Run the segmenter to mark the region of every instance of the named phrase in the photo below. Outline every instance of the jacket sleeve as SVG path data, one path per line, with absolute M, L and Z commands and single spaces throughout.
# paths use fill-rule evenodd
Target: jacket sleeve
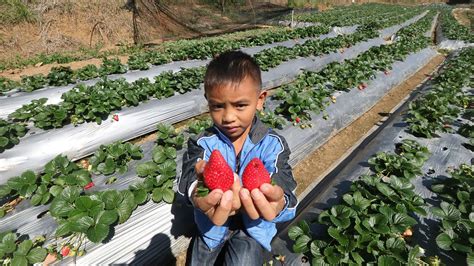
M 297 185 L 293 175 L 291 166 L 289 164 L 289 157 L 291 152 L 285 139 L 281 136 L 277 135 L 279 139 L 281 149 L 282 149 L 276 158 L 276 162 L 275 163 L 276 167 L 275 171 L 271 176 L 274 183 L 282 188 L 284 192 L 285 201 L 286 203 L 283 209 L 279 214 L 272 222 L 283 222 L 288 221 L 294 218 L 296 214 L 296 207 L 298 203 L 297 198 L 295 194 L 296 185 Z
M 189 138 L 187 145 L 187 150 L 183 156 L 182 172 L 178 182 L 178 192 L 187 199 L 186 202 L 192 206 L 192 202 L 190 199 L 190 195 L 197 183 L 196 176 L 195 166 L 198 161 L 203 158 L 204 153 L 204 149 L 197 144 L 198 137 L 194 138 Z

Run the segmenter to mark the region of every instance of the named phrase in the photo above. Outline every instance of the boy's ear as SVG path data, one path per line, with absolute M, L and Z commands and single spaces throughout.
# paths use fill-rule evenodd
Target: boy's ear
M 259 111 L 262 111 L 264 106 L 265 100 L 267 96 L 267 92 L 268 91 L 264 90 L 260 92 L 257 102 L 257 107 L 255 108 Z

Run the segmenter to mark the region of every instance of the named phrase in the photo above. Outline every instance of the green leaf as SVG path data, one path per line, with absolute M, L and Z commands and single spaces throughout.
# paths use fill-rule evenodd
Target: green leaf
M 304 232 L 300 226 L 294 225 L 289 228 L 288 235 L 291 240 L 296 241 L 297 238 L 305 234 L 304 233 Z
M 22 173 L 21 177 L 24 179 L 27 184 L 35 184 L 36 180 L 36 175 L 33 171 L 29 170 L 27 171 L 23 173 Z
M 306 235 L 302 235 L 297 239 L 295 244 L 293 246 L 293 251 L 296 253 L 305 253 L 309 251 L 308 243 L 312 240 L 311 239 L 310 237 Z
M 87 170 L 83 169 L 79 170 L 74 173 L 76 178 L 76 182 L 79 186 L 83 187 L 92 182 L 92 180 L 90 174 Z
M 11 261 L 11 265 L 14 266 L 27 266 L 28 264 L 28 262 L 26 256 L 18 255 L 14 255 L 12 260 Z
M 136 169 L 138 176 L 142 177 L 151 176 L 155 175 L 158 170 L 158 166 L 156 163 L 152 162 L 148 162 L 144 163 L 137 165 Z
M 340 232 L 337 228 L 330 226 L 327 231 L 329 235 L 335 239 L 343 246 L 347 246 L 349 244 L 349 240 L 346 235 L 340 234 Z
M 68 222 L 62 222 L 64 223 L 60 223 L 56 229 L 55 234 L 55 236 L 63 236 L 69 234 L 71 232 L 70 223 Z
M 9 186 L 5 185 L 0 185 L 0 198 L 2 198 L 10 194 L 11 192 L 11 188 Z
M 365 260 L 360 256 L 358 252 L 352 252 L 350 253 L 352 257 L 356 263 L 358 265 L 362 265 Z
M 114 223 L 118 218 L 118 214 L 116 210 L 107 210 L 100 213 L 97 223 L 100 224 L 110 225 Z
M 84 233 L 94 224 L 94 220 L 92 217 L 85 215 L 81 215 L 80 217 L 71 219 L 69 227 L 71 230 L 71 231 Z
M 33 242 L 30 240 L 29 239 L 22 241 L 18 246 L 17 250 L 15 252 L 16 255 L 26 256 L 28 252 L 32 247 L 33 246 Z
M 1 136 L 0 137 L 0 148 L 3 148 L 7 146 L 9 142 L 9 139 L 5 137 Z
M 79 197 L 82 190 L 79 187 L 75 186 L 69 186 L 65 188 L 64 188 L 62 192 L 60 197 L 66 201 L 70 203 L 74 203 L 77 198 Z
M 120 203 L 122 201 L 122 197 L 120 193 L 118 191 L 114 190 L 108 190 L 104 192 L 103 193 L 101 196 L 102 201 L 105 203 L 105 207 L 107 210 L 111 210 L 117 208 L 117 207 Z
M 77 198 L 75 202 L 76 208 L 82 211 L 91 213 L 91 212 L 99 210 L 99 212 L 102 208 L 102 204 L 104 204 L 99 200 L 95 200 L 93 199 L 89 196 L 81 196 Z
M 457 251 L 465 253 L 469 253 L 473 251 L 472 250 L 471 247 L 458 243 L 453 243 L 452 246 L 453 249 Z
M 57 185 L 53 185 L 50 189 L 50 193 L 55 197 L 58 197 L 62 192 L 63 188 Z
M 148 195 L 146 191 L 142 189 L 140 189 L 133 191 L 133 192 L 135 199 L 135 203 L 138 205 L 142 204 L 146 202 L 148 198 Z
M 386 266 L 401 265 L 394 257 L 385 255 L 381 255 L 383 256 L 379 256 L 377 262 L 378 262 L 377 265 L 380 266 Z
M 155 188 L 152 193 L 152 200 L 157 203 L 161 202 L 163 198 L 163 194 L 164 192 L 162 188 Z
M 86 234 L 88 239 L 93 242 L 95 243 L 99 243 L 105 239 L 109 233 L 109 226 L 104 224 L 98 224 L 88 229 Z
M 42 196 L 38 194 L 35 194 L 31 197 L 30 202 L 31 204 L 35 206 L 39 205 L 41 203 L 42 197 Z
M 30 264 L 40 263 L 43 262 L 47 255 L 47 250 L 43 248 L 39 247 L 34 247 L 36 248 L 31 249 L 27 256 L 27 259 Z
M 464 202 L 469 201 L 470 197 L 469 193 L 465 191 L 458 191 L 457 194 L 457 198 L 462 202 Z
M 453 242 L 452 241 L 451 237 L 445 233 L 440 233 L 436 238 L 436 242 L 438 246 L 442 249 L 447 250 L 451 250 L 451 246 Z
M 168 203 L 171 204 L 173 201 L 175 196 L 175 192 L 171 189 L 167 188 L 163 190 L 163 200 Z
M 66 217 L 68 216 L 70 212 L 74 210 L 74 207 L 69 203 L 64 200 L 57 198 L 51 203 L 50 210 L 50 212 L 52 216 L 57 217 Z

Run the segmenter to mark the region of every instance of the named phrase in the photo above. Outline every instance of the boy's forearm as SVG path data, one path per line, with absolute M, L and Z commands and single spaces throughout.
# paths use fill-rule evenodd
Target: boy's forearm
M 178 181 L 178 191 L 182 196 L 186 198 L 188 203 L 192 206 L 192 192 L 197 184 L 196 173 L 195 166 L 198 160 L 202 158 L 204 151 L 201 147 L 197 145 L 196 141 L 192 139 L 188 139 L 188 149 L 183 156 L 183 163 L 182 172 L 180 177 Z

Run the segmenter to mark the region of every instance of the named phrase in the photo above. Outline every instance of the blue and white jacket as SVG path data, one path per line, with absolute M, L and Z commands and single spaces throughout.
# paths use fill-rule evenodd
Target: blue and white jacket
M 236 157 L 234 147 L 230 140 L 215 125 L 197 136 L 189 139 L 187 151 L 184 155 L 182 173 L 178 183 L 178 192 L 188 199 L 188 203 L 192 203 L 191 199 L 192 192 L 197 183 L 195 168 L 196 162 L 202 159 L 207 161 L 212 151 L 217 148 L 226 160 L 231 168 L 241 177 L 244 169 L 253 158 L 259 158 L 271 175 L 272 180 L 284 190 L 286 203 L 284 208 L 274 220 L 268 221 L 262 219 L 252 220 L 243 212 L 241 216 L 243 224 L 248 234 L 269 251 L 271 251 L 271 241 L 277 232 L 276 223 L 290 220 L 295 217 L 297 199 L 294 193 L 296 186 L 291 167 L 288 163 L 290 151 L 284 138 L 265 126 L 256 116 L 238 158 Z M 195 221 L 204 241 L 210 249 L 214 249 L 224 242 L 229 233 L 229 219 L 223 226 L 216 226 L 200 209 L 194 208 L 194 215 Z

